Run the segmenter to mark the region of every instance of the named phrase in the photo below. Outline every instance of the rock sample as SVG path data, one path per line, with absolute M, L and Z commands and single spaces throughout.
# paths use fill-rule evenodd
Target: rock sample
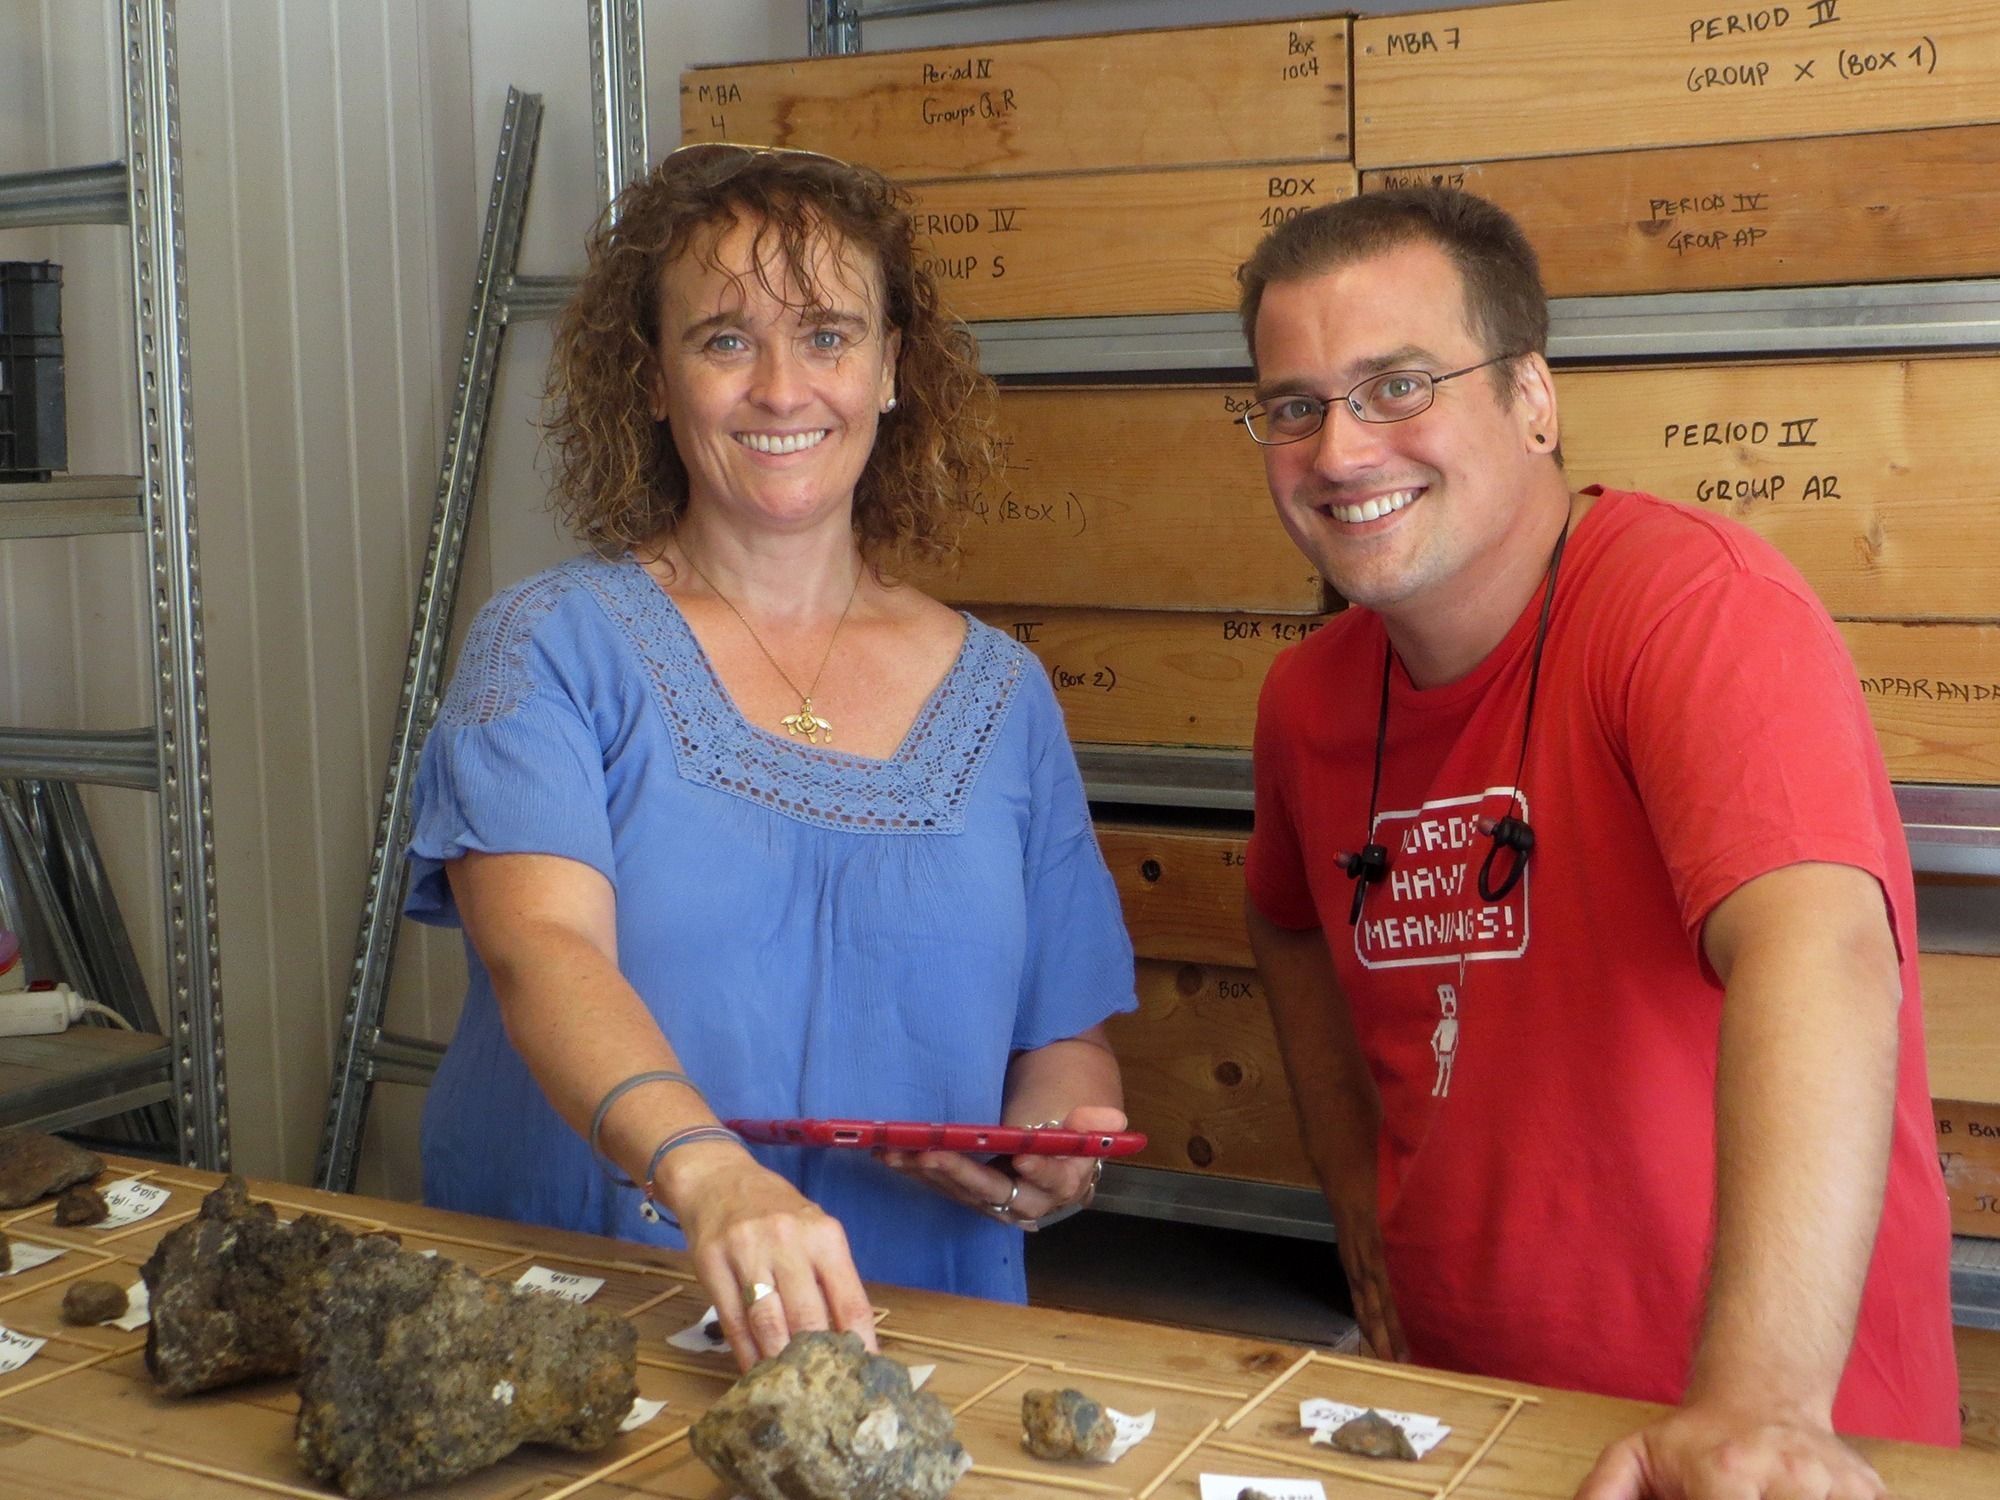
M 1060 1390 L 1032 1389 L 1021 1398 L 1025 1446 L 1035 1457 L 1052 1460 L 1101 1460 L 1107 1457 L 1116 1436 L 1116 1427 L 1101 1403 L 1070 1387 Z
M 1401 1428 L 1371 1408 L 1332 1431 L 1330 1442 L 1335 1449 L 1358 1456 L 1416 1461 L 1418 1456 Z
M 233 1175 L 205 1198 L 195 1218 L 167 1233 L 140 1271 L 150 1295 L 151 1315 L 146 1347 L 146 1365 L 160 1391 L 178 1397 L 243 1381 L 296 1373 L 304 1362 L 307 1318 L 331 1256 L 354 1241 L 353 1233 L 320 1215 L 306 1214 L 281 1226 L 270 1204 L 251 1204 L 243 1177 Z
M 97 1155 L 52 1136 L 33 1132 L 19 1131 L 0 1134 L 0 1210 L 23 1207 L 73 1184 L 92 1179 L 104 1170 L 104 1163 Z
M 1237 1500 L 1274 1500 L 1267 1492 L 1253 1486 L 1245 1486 L 1238 1493 Z
M 795 1337 L 780 1356 L 760 1362 L 694 1424 L 689 1440 L 695 1452 L 715 1474 L 751 1500 L 934 1500 L 947 1494 L 971 1462 L 956 1439 L 951 1414 L 934 1395 L 912 1390 L 907 1370 L 897 1361 L 865 1352 L 857 1334 L 808 1331 Z
M 311 1322 L 308 1353 L 301 1374 L 296 1446 L 306 1470 L 354 1498 L 386 1495 L 463 1476 L 501 1460 L 523 1443 L 541 1442 L 587 1452 L 611 1442 L 636 1399 L 636 1329 L 612 1312 L 490 1282 L 457 1264 L 407 1251 L 378 1236 L 355 1241 L 332 1259 Z
M 84 1227 L 101 1223 L 109 1217 L 110 1210 L 102 1194 L 93 1187 L 79 1184 L 64 1191 L 58 1200 L 53 1216 L 53 1223 L 63 1227 Z
M 124 1315 L 128 1309 L 128 1295 L 125 1288 L 115 1283 L 102 1280 L 87 1280 L 74 1283 L 65 1291 L 59 1314 L 65 1323 L 80 1326 L 92 1326 L 105 1323 Z

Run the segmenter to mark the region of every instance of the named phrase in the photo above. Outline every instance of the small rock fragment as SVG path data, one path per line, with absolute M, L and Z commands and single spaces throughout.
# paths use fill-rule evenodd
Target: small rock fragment
M 66 1227 L 83 1227 L 100 1223 L 109 1217 L 110 1210 L 102 1194 L 93 1187 L 80 1185 L 66 1189 L 58 1200 L 53 1217 L 55 1225 Z
M 0 1134 L 0 1209 L 23 1207 L 73 1184 L 94 1178 L 105 1169 L 101 1158 L 59 1138 L 35 1132 L 17 1131 Z
M 498 1462 L 526 1442 L 550 1443 L 575 1451 L 592 1451 L 612 1441 L 636 1398 L 637 1335 L 632 1323 L 609 1311 L 488 1281 L 452 1262 L 402 1250 L 378 1236 L 358 1239 L 331 1258 L 312 1316 L 300 1383 L 296 1446 L 306 1470 L 352 1497 L 381 1496 L 456 1478 Z
M 696 1422 L 689 1436 L 694 1451 L 715 1474 L 751 1500 L 938 1500 L 949 1492 L 971 1461 L 956 1439 L 951 1414 L 933 1394 L 912 1390 L 907 1370 L 895 1360 L 866 1353 L 857 1334 L 808 1331 L 795 1337 L 780 1356 L 760 1362 Z
M 1236 1500 L 1274 1500 L 1267 1492 L 1253 1486 L 1245 1486 L 1239 1492 Z
M 1116 1437 L 1116 1427 L 1103 1406 L 1076 1389 L 1066 1388 L 1061 1390 L 1035 1389 L 1023 1394 L 1022 1419 L 1027 1450 L 1036 1457 L 1052 1460 L 1100 1460 L 1106 1457 Z
M 1401 1428 L 1375 1410 L 1370 1409 L 1335 1429 L 1331 1436 L 1331 1446 L 1340 1451 L 1360 1456 L 1415 1461 L 1418 1456 Z
M 205 1198 L 195 1219 L 168 1232 L 141 1270 L 151 1301 L 145 1362 L 158 1389 L 178 1397 L 247 1380 L 296 1373 L 305 1356 L 307 1316 L 332 1254 L 354 1241 L 353 1233 L 321 1215 L 303 1214 L 290 1224 L 280 1225 L 270 1204 L 252 1204 L 244 1179 L 234 1174 Z
M 92 1326 L 105 1323 L 124 1315 L 128 1309 L 128 1295 L 125 1288 L 115 1283 L 102 1280 L 87 1280 L 74 1283 L 65 1291 L 60 1314 L 65 1323 L 80 1326 Z

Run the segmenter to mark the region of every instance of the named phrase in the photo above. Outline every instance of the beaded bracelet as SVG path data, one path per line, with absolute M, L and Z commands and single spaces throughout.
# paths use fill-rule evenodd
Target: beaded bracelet
M 660 1142 L 652 1155 L 641 1190 L 643 1195 L 640 1210 L 642 1216 L 652 1223 L 665 1222 L 678 1229 L 678 1221 L 661 1211 L 654 1196 L 654 1179 L 661 1163 L 671 1151 L 681 1146 L 707 1140 L 729 1140 L 743 1145 L 742 1137 L 736 1132 L 722 1125 L 696 1125 L 671 1133 Z
M 638 1187 L 639 1183 L 618 1174 L 603 1153 L 600 1143 L 601 1129 L 609 1111 L 616 1101 L 632 1089 L 651 1082 L 679 1083 L 699 1092 L 693 1080 L 683 1073 L 667 1070 L 654 1070 L 635 1074 L 612 1087 L 605 1095 L 595 1110 L 588 1133 L 588 1143 L 591 1155 L 602 1164 L 609 1179 L 618 1187 Z

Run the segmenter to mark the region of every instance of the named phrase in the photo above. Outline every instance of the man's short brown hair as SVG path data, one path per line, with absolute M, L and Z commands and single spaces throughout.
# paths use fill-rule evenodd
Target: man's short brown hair
M 1412 243 L 1433 244 L 1448 256 L 1461 274 L 1469 329 L 1493 355 L 1546 354 L 1549 314 L 1536 254 L 1516 222 L 1498 206 L 1459 189 L 1420 187 L 1368 193 L 1314 208 L 1282 224 L 1267 235 L 1237 272 L 1242 291 L 1239 305 L 1245 339 L 1255 363 L 1255 326 L 1264 291 L 1272 282 L 1290 282 L 1319 275 Z

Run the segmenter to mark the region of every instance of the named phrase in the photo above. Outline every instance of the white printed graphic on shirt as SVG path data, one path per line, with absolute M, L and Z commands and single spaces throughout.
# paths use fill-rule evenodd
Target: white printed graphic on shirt
M 1356 956 L 1365 968 L 1378 969 L 1518 958 L 1527 952 L 1531 865 L 1503 900 L 1489 903 L 1478 894 L 1477 878 L 1493 843 L 1478 827 L 1480 818 L 1530 817 L 1526 797 L 1507 787 L 1492 787 L 1482 793 L 1435 800 L 1413 809 L 1379 813 L 1370 836 L 1388 850 L 1389 864 L 1385 877 L 1368 885 L 1359 922 L 1354 927 Z M 1505 868 L 1514 851 L 1503 850 L 1495 874 Z
M 1431 1045 L 1437 1064 L 1437 1075 L 1432 1092 L 1433 1097 L 1444 1097 L 1449 1095 L 1452 1065 L 1458 1047 L 1459 1031 L 1457 994 L 1453 984 L 1441 983 L 1436 986 L 1442 1015 L 1431 1037 Z

